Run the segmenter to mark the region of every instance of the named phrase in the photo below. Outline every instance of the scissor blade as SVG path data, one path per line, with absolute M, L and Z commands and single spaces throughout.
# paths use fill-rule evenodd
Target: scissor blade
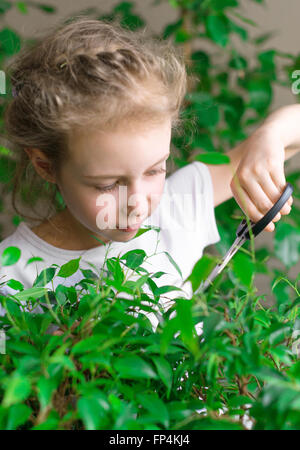
M 205 281 L 202 281 L 199 287 L 195 292 L 196 294 L 199 290 L 204 291 L 214 280 L 221 272 L 241 246 L 242 246 L 245 241 L 245 239 L 242 235 L 241 237 L 237 237 L 234 242 L 230 248 L 224 256 L 221 263 L 217 264 L 213 270 L 211 272 Z

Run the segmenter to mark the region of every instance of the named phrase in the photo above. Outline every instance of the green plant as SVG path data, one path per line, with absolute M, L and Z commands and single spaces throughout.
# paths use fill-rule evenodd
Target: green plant
M 172 40 L 174 44 L 183 47 L 188 72 L 198 77 L 198 81 L 189 86 L 186 98 L 186 106 L 182 113 L 187 120 L 182 134 L 172 136 L 173 152 L 173 160 L 177 167 L 181 167 L 194 160 L 212 164 L 223 164 L 227 161 L 224 153 L 248 136 L 253 127 L 261 122 L 268 114 L 272 105 L 274 86 L 279 85 L 291 88 L 293 71 L 298 68 L 299 56 L 281 52 L 273 48 L 263 50 L 262 46 L 273 36 L 272 32 L 257 33 L 253 38 L 249 38 L 249 28 L 257 28 L 257 24 L 240 13 L 238 0 L 169 0 L 169 5 L 178 10 L 178 20 L 166 25 L 159 37 Z M 219 230 L 222 240 L 215 246 L 222 255 L 232 243 L 232 232 L 240 218 L 240 211 L 235 200 L 231 199 L 217 207 L 215 211 Z M 124 2 L 117 4 L 109 14 L 100 14 L 97 8 L 88 8 L 83 12 L 99 19 L 118 19 L 123 26 L 136 29 L 146 25 L 145 20 L 134 12 L 134 2 Z M 279 222 L 274 238 L 275 252 L 264 248 L 259 250 L 278 259 L 289 267 L 298 262 L 300 253 L 297 246 L 291 260 L 289 253 L 284 250 L 289 247 L 293 236 L 298 231 L 289 229 L 285 226 L 285 233 L 278 232 L 284 229 Z M 0 69 L 6 60 L 19 51 L 21 45 L 34 40 L 24 40 L 15 29 L 0 26 L 1 43 L 0 48 Z M 15 169 L 15 164 L 8 148 L 1 146 L 0 151 L 0 183 L 3 195 L 9 194 L 12 188 L 10 182 Z M 13 7 L 19 8 L 20 14 L 26 14 L 29 7 L 38 8 L 47 13 L 55 13 L 55 8 L 49 5 L 29 2 L 20 2 L 0 1 L 0 19 Z M 294 202 L 293 209 L 287 220 L 290 226 L 300 228 L 300 218 L 298 204 Z M 299 200 L 300 194 L 297 183 L 300 171 L 289 172 L 286 179 L 294 185 L 294 198 Z M 7 94 L 0 96 L 0 130 L 2 126 L 1 116 L 6 103 L 11 97 L 10 81 L 7 80 Z M 250 62 L 240 49 L 245 42 L 251 50 L 252 59 Z M 280 272 L 268 270 L 273 282 Z M 12 222 L 16 227 L 22 218 L 13 215 Z M 249 2 L 264 3 L 264 0 L 246 0 Z M 160 4 L 163 0 L 154 0 L 153 5 Z M 5 207 L 1 200 L 0 211 Z M 197 38 L 197 50 L 194 42 Z M 236 45 L 239 38 L 241 45 Z M 58 198 L 58 205 L 63 200 Z M 273 292 L 277 295 L 279 288 Z
M 26 289 L 15 279 L 7 283 L 16 290 L 15 295 L 0 296 L 0 302 L 8 313 L 0 319 L 0 327 L 6 333 L 6 354 L 1 355 L 0 382 L 0 429 L 149 429 L 172 430 L 201 429 L 300 429 L 300 377 L 297 341 L 300 330 L 298 285 L 292 286 L 295 294 L 292 300 L 271 308 L 264 307 L 254 288 L 255 265 L 240 264 L 247 260 L 244 253 L 236 254 L 232 263 L 217 279 L 214 287 L 204 294 L 198 294 L 188 300 L 178 295 L 170 309 L 164 314 L 158 302 L 162 293 L 173 288 L 156 287 L 154 279 L 162 273 L 149 273 L 140 266 L 147 256 L 133 250 L 124 255 L 106 259 L 108 269 L 97 276 L 94 271 L 80 268 L 80 259 L 73 260 L 60 267 L 55 264 L 43 270 L 37 277 L 31 289 Z M 79 283 L 69 287 L 59 284 L 54 290 L 44 287 L 58 275 L 67 278 L 80 269 L 83 277 Z M 7 265 L 16 263 L 20 255 L 15 247 L 9 247 L 2 256 L 2 264 Z M 162 314 L 155 332 L 148 318 L 139 308 L 146 312 L 154 311 L 155 305 Z M 190 276 L 195 288 L 205 274 L 206 264 L 200 272 L 198 262 Z M 127 276 L 128 267 L 140 276 L 135 282 Z M 61 329 L 61 335 L 49 334 L 52 326 Z M 147 283 L 154 296 L 147 295 L 143 288 Z M 33 311 L 39 305 L 44 312 L 38 314 Z M 129 299 L 124 293 L 132 295 Z

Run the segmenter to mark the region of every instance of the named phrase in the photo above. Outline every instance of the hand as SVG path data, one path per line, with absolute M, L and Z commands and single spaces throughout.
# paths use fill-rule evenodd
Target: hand
M 261 126 L 253 134 L 239 145 L 241 149 L 242 155 L 240 162 L 231 182 L 230 186 L 235 199 L 241 208 L 250 219 L 256 223 L 269 211 L 281 195 L 286 185 L 284 170 L 285 153 L 285 149 L 283 144 L 270 128 Z M 293 200 L 292 195 L 271 222 L 263 230 L 271 232 L 275 230 L 274 222 L 280 221 L 281 215 L 286 215 L 290 213 Z

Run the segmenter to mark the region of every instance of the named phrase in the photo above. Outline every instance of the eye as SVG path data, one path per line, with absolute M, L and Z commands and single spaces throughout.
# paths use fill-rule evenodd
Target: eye
M 113 191 L 116 186 L 117 183 L 114 183 L 113 185 L 102 187 L 95 187 L 96 189 L 97 190 L 101 192 L 108 192 Z
M 148 172 L 151 173 L 153 175 L 155 175 L 159 173 L 165 173 L 166 171 L 166 169 L 160 168 L 162 169 L 155 170 Z
M 116 187 L 118 182 L 117 182 L 113 184 L 108 186 L 98 187 L 100 186 L 94 188 L 98 191 L 103 192 L 108 192 L 113 191 Z M 149 172 L 150 176 L 154 176 L 159 174 L 161 173 L 165 173 L 166 171 L 166 169 L 160 168 L 162 169 L 154 170 L 153 170 Z

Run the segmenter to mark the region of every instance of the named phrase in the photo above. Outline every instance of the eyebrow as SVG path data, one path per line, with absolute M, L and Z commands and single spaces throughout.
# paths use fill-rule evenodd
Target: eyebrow
M 115 178 L 124 176 L 122 175 L 112 175 L 114 174 L 109 175 L 106 174 L 104 175 L 86 176 L 88 175 L 83 176 L 86 178 Z M 161 159 L 150 167 L 149 168 L 148 170 L 155 166 L 161 162 L 164 161 L 166 157 L 169 157 L 170 153 L 170 152 L 167 154 Z

